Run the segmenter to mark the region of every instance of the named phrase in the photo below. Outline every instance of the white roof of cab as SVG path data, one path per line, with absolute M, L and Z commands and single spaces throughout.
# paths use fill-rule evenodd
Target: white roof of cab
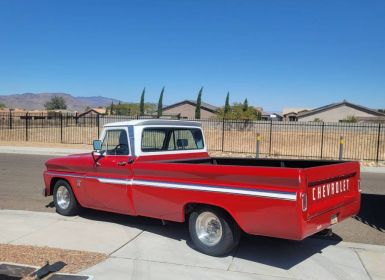
M 103 126 L 106 127 L 127 126 L 158 126 L 156 125 L 163 126 L 182 126 L 201 127 L 201 123 L 195 121 L 177 120 L 154 119 L 153 119 L 143 119 L 139 120 L 134 120 L 119 122 L 108 123 Z

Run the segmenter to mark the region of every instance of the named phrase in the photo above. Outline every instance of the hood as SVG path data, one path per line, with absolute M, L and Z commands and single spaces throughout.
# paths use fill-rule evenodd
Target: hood
M 84 153 L 82 154 L 75 154 L 67 156 L 53 158 L 46 161 L 45 164 L 48 171 L 74 172 L 86 172 L 93 168 L 94 164 L 94 160 L 91 153 Z

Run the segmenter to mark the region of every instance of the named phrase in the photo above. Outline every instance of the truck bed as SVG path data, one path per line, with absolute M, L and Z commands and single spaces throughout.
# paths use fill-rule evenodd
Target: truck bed
M 172 220 L 179 220 L 174 214 L 184 212 L 177 208 L 191 202 L 204 204 L 213 203 L 230 213 L 246 233 L 292 239 L 302 239 L 345 219 L 357 213 L 360 205 L 359 184 L 360 167 L 358 162 L 348 161 L 324 160 L 272 159 L 236 158 L 211 157 L 202 155 L 195 158 L 185 159 L 171 158 L 167 159 L 154 157 L 146 160 L 140 160 L 135 163 L 135 175 L 138 180 L 146 180 L 151 179 L 152 184 L 172 182 L 176 189 L 159 188 L 159 193 L 149 195 L 149 190 L 139 186 L 133 186 L 133 194 L 140 197 L 142 201 L 151 199 L 152 207 L 149 211 L 147 205 L 135 205 L 144 211 L 147 216 L 154 216 L 164 209 L 168 209 L 167 213 L 163 211 L 163 217 Z M 254 197 L 239 193 L 250 190 L 262 193 Z M 225 194 L 221 191 L 235 190 L 236 194 Z M 217 192 L 209 192 L 210 188 L 216 188 Z M 200 188 L 204 191 L 195 191 Z

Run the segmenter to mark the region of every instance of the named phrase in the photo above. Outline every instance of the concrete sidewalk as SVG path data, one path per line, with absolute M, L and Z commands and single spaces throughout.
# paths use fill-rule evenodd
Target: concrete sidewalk
M 163 227 L 159 221 L 150 219 L 92 212 L 73 217 L 64 217 L 57 214 L 14 210 L 0 210 L 0 243 L 46 246 L 59 248 L 99 252 L 109 254 L 108 259 L 80 273 L 94 276 L 98 279 L 255 279 L 385 279 L 385 247 L 381 246 L 312 239 L 298 242 L 269 238 L 245 236 L 237 250 L 230 256 L 219 258 L 207 256 L 194 250 L 189 242 L 187 229 L 185 225 L 172 223 Z

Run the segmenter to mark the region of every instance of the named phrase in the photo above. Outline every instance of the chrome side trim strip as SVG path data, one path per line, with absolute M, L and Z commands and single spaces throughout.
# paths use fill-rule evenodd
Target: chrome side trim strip
M 133 179 L 133 185 L 139 185 L 144 186 L 164 188 L 182 189 L 213 192 L 235 194 L 271 198 L 295 201 L 297 196 L 295 192 L 282 192 L 270 191 L 251 189 L 244 189 L 228 187 L 205 185 L 186 184 L 180 183 L 170 183 L 154 181 L 141 180 L 137 180 Z
M 269 198 L 285 200 L 293 201 L 297 200 L 297 192 L 281 192 L 265 190 L 249 189 L 245 189 L 222 186 L 204 185 L 193 184 L 175 183 L 170 183 L 166 182 L 145 180 L 119 179 L 115 179 L 92 176 L 84 176 L 72 174 L 60 173 L 47 172 L 48 175 L 61 176 L 65 176 L 78 178 L 93 179 L 97 180 L 102 183 L 106 183 L 120 185 L 133 185 L 162 188 L 179 189 L 191 190 L 198 191 L 204 191 L 222 193 L 235 194 Z
M 119 185 L 132 185 L 132 179 L 117 179 L 107 178 L 92 176 L 77 175 L 73 174 L 63 173 L 47 172 L 46 174 L 54 176 L 58 176 L 69 177 L 85 179 L 92 179 L 97 180 L 102 183 L 116 184 Z
M 99 182 L 104 183 L 114 184 L 123 185 L 130 185 L 132 184 L 132 180 L 113 179 L 107 178 L 101 178 L 95 177 Z

